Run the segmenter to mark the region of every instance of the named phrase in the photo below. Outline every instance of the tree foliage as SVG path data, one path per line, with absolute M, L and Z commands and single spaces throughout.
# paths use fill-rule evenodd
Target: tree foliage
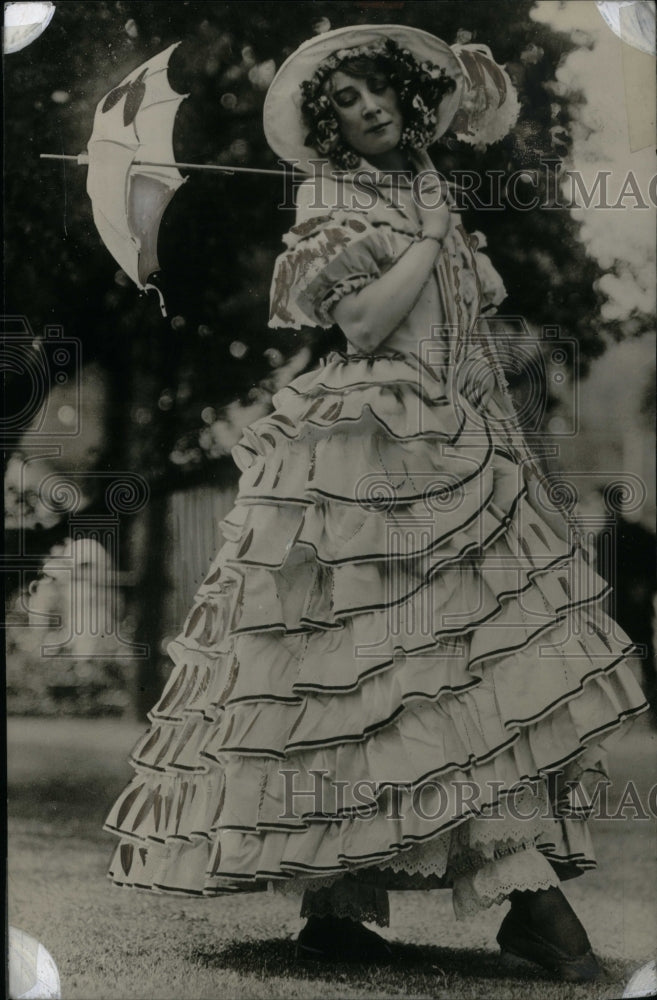
M 98 360 L 113 375 L 116 401 L 114 430 L 122 441 L 123 460 L 156 478 L 170 470 L 171 442 L 204 426 L 201 416 L 238 396 L 245 401 L 270 370 L 271 346 L 286 356 L 309 342 L 315 357 L 329 345 L 342 343 L 338 332 L 271 333 L 267 328 L 269 282 L 281 235 L 292 223 L 292 211 L 277 208 L 285 193 L 281 179 L 193 174 L 168 208 L 160 234 L 161 282 L 171 315 L 163 321 L 154 297 L 140 296 L 103 247 L 94 226 L 82 167 L 39 161 L 39 152 L 77 153 L 86 147 L 97 102 L 129 71 L 173 42 L 182 41 L 171 62 L 171 84 L 189 97 L 179 110 L 173 144 L 178 160 L 272 167 L 278 165 L 264 138 L 260 116 L 270 74 L 300 42 L 322 28 L 372 22 L 404 22 L 435 33 L 447 41 L 478 41 L 489 45 L 498 61 L 506 64 L 519 89 L 524 111 L 511 135 L 483 153 L 448 137 L 432 151 L 440 169 L 500 170 L 506 174 L 562 154 L 568 145 L 569 105 L 548 88 L 558 64 L 573 43 L 530 19 L 532 0 L 511 0 L 360 5 L 349 2 L 163 2 L 61 2 L 47 31 L 28 48 L 5 59 L 6 313 L 26 315 L 35 332 L 53 322 L 81 340 L 84 360 Z M 584 361 L 602 351 L 595 281 L 601 272 L 578 238 L 578 227 L 566 211 L 467 212 L 466 226 L 486 232 L 490 254 L 510 293 L 505 308 L 537 326 L 558 325 L 565 335 L 577 338 Z M 8 391 L 21 392 L 20 380 Z

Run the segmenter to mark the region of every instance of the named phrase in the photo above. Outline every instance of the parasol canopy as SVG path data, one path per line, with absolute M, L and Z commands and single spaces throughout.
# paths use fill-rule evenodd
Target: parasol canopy
M 170 87 L 167 70 L 172 52 L 181 43 L 175 43 L 131 72 L 99 102 L 95 112 L 93 127 L 87 150 L 78 160 L 88 163 L 87 191 L 91 200 L 95 225 L 106 247 L 123 270 L 142 290 L 156 289 L 164 313 L 162 296 L 156 286 L 148 283 L 149 276 L 158 269 L 157 242 L 160 224 L 165 210 L 176 191 L 185 180 L 175 165 L 172 137 L 175 116 L 181 103 L 188 95 L 181 95 Z

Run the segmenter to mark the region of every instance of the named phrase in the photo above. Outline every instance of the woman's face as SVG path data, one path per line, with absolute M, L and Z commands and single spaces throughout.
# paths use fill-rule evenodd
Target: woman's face
M 397 147 L 402 134 L 403 122 L 397 94 L 382 71 L 374 71 L 365 78 L 358 78 L 338 69 L 330 78 L 328 91 L 336 114 L 344 142 L 364 157 L 385 153 Z

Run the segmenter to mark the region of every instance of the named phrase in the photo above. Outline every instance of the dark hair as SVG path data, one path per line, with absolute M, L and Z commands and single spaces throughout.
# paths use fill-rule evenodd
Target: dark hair
M 304 144 L 315 149 L 319 154 L 328 156 L 339 169 L 356 169 L 361 157 L 342 140 L 338 120 L 329 97 L 325 92 L 325 83 L 335 71 L 342 70 L 357 78 L 363 78 L 373 72 L 383 72 L 397 93 L 403 118 L 403 129 L 400 141 L 401 148 L 419 150 L 430 144 L 435 133 L 437 108 L 442 98 L 454 90 L 456 83 L 443 69 L 429 62 L 419 63 L 412 54 L 391 39 L 386 39 L 379 43 L 338 50 L 322 62 L 311 79 L 301 84 L 302 96 L 301 110 L 304 122 L 309 131 Z

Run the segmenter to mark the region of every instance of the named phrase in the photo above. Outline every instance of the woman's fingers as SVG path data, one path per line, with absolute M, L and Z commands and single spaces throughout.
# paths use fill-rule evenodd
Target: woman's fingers
M 414 186 L 414 192 L 418 202 L 424 203 L 429 207 L 436 207 L 441 204 L 446 203 L 449 195 L 449 185 L 445 178 L 436 173 L 427 171 L 419 175 L 416 179 Z
M 423 229 L 426 234 L 441 239 L 446 235 L 450 225 L 450 212 L 445 202 L 443 201 L 432 207 L 430 202 L 425 201 L 422 203 L 418 203 L 418 213 L 421 219 L 423 225 Z

